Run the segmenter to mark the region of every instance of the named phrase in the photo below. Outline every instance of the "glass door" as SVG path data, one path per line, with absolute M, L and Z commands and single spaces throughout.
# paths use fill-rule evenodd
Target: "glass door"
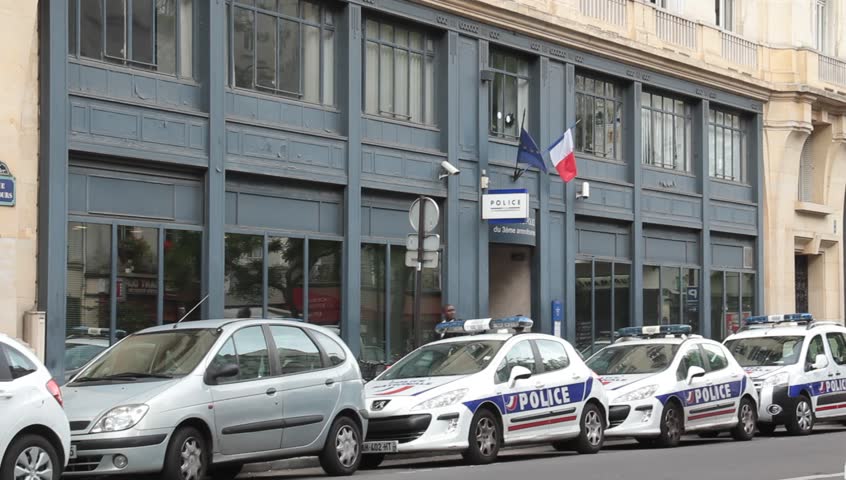
M 592 259 L 594 260 L 576 260 L 576 298 L 575 347 L 586 357 L 613 342 L 615 331 L 630 325 L 630 264 Z
M 743 321 L 753 314 L 755 302 L 755 275 L 751 273 L 732 271 L 712 271 L 711 276 L 711 338 L 721 341 L 729 335 L 738 331 L 743 325 Z

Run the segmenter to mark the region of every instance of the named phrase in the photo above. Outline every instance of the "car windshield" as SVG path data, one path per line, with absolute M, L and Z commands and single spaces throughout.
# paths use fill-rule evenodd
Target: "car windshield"
M 668 368 L 679 348 L 679 344 L 659 343 L 649 344 L 625 344 L 606 347 L 587 360 L 587 364 L 596 374 L 601 375 L 646 374 L 659 372 Z
M 485 369 L 505 342 L 487 339 L 479 341 L 465 341 L 433 344 L 425 346 L 409 354 L 385 372 L 379 380 L 391 380 L 426 377 L 432 377 L 474 374 Z
M 152 378 L 172 378 L 186 375 L 193 371 L 207 353 L 218 337 L 217 331 L 213 329 L 184 329 L 172 331 L 163 331 L 132 335 L 122 340 L 82 372 L 80 376 L 75 378 L 73 382 L 112 381 L 135 381 Z
M 105 345 L 100 345 L 68 342 L 66 344 L 64 365 L 66 371 L 79 369 L 100 353 L 107 348 L 107 340 Z
M 804 336 L 767 336 L 765 337 L 753 337 L 730 340 L 725 345 L 734 356 L 742 367 L 771 366 L 779 366 L 796 364 L 800 358 Z

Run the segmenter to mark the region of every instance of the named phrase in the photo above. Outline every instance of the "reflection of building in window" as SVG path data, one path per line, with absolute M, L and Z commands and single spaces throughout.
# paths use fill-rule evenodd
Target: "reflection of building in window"
M 642 139 L 642 163 L 662 168 L 686 172 L 691 171 L 691 108 L 683 100 L 643 91 L 641 99 Z
M 521 125 L 528 130 L 528 115 L 523 123 L 524 112 L 528 111 L 529 95 L 529 64 L 527 59 L 520 55 L 499 48 L 491 47 L 489 62 L 489 68 L 495 75 L 489 91 L 490 119 L 490 125 L 489 129 L 492 136 L 514 139 L 518 138 Z
M 622 146 L 622 90 L 614 84 L 610 82 L 581 75 L 576 75 L 576 112 L 575 149 L 580 152 L 611 160 L 622 160 L 623 151 Z

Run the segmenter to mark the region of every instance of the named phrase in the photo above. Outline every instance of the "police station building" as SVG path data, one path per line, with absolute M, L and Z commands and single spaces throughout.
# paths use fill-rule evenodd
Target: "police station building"
M 433 198 L 439 206 L 440 255 L 437 267 L 423 270 L 421 339 L 431 339 L 443 303 L 455 304 L 459 319 L 524 314 L 535 319 L 534 331 L 558 332 L 585 352 L 608 341 L 618 327 L 685 322 L 704 335 L 722 339 L 743 317 L 758 312 L 761 299 L 762 98 L 684 80 L 643 55 L 620 61 L 601 55 L 560 26 L 529 20 L 510 10 L 402 0 L 70 0 L 42 2 L 38 307 L 47 314 L 47 365 L 56 373 L 66 368 L 65 343 L 97 326 L 103 345 L 144 327 L 176 321 L 209 296 L 188 318 L 291 317 L 334 328 L 363 360 L 393 360 L 411 348 L 415 274 L 405 263 L 410 204 L 421 194 Z M 534 168 L 512 180 L 523 113 L 525 126 L 543 150 L 574 124 L 578 177 L 565 185 L 551 167 L 547 175 Z M 482 195 L 495 189 L 528 191 L 530 216 L 522 224 L 494 224 L 482 219 Z M 458 168 L 457 175 L 444 170 L 443 160 Z

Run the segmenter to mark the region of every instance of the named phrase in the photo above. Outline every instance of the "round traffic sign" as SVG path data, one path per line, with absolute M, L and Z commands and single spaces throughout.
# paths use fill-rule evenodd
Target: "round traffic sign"
M 425 202 L 423 228 L 424 226 L 424 232 L 430 232 L 437 226 L 439 218 L 439 208 L 436 202 L 432 198 L 426 197 L 422 197 Z M 420 200 L 418 197 L 412 204 L 409 210 L 409 218 L 412 228 L 416 231 L 418 231 L 418 223 L 420 212 Z

